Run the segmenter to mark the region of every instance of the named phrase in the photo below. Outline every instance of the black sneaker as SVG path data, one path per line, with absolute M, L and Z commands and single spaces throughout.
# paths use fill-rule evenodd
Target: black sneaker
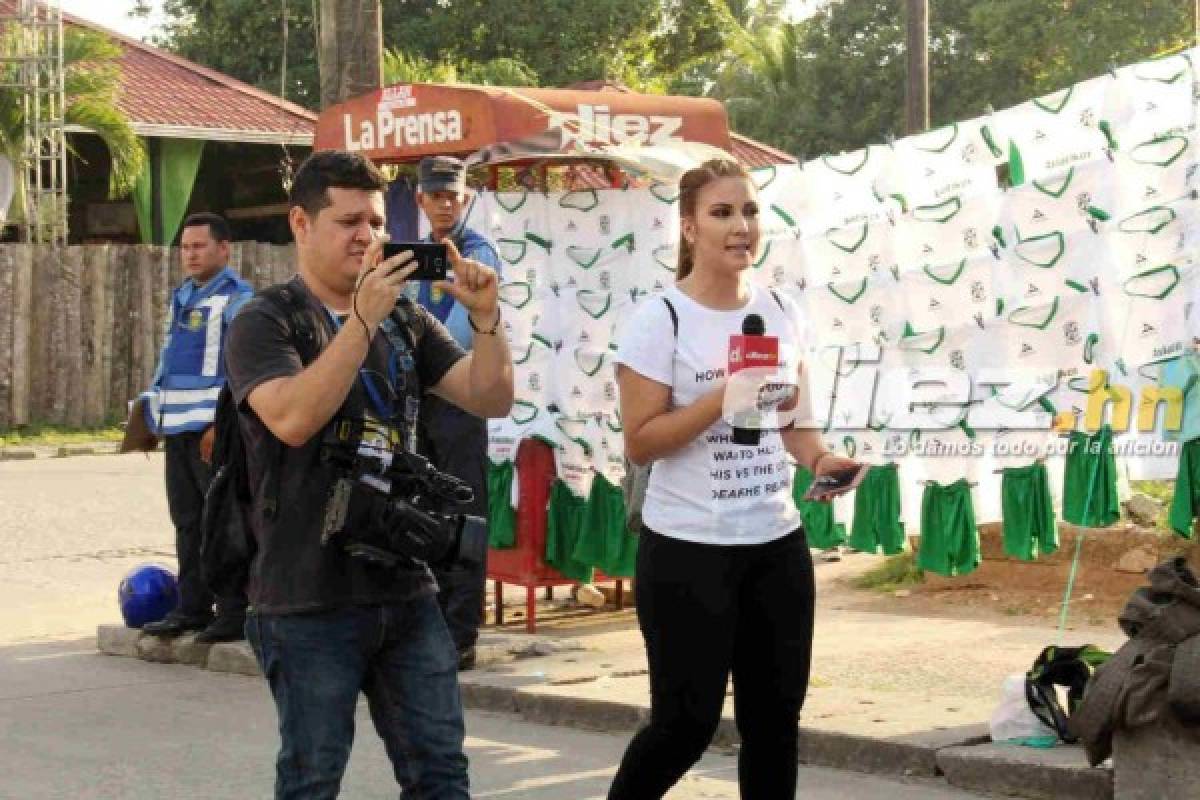
M 199 631 L 205 629 L 213 620 L 212 615 L 200 615 L 192 616 L 172 613 L 160 621 L 145 624 L 142 628 L 143 632 L 152 635 L 164 637 L 175 637 L 190 631 Z
M 217 617 L 194 638 L 197 643 L 213 643 L 239 641 L 244 639 L 245 614 L 222 614 Z

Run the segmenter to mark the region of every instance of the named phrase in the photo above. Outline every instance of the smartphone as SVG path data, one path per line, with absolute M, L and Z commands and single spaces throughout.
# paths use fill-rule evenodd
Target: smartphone
M 405 251 L 411 251 L 418 262 L 418 267 L 407 279 L 418 281 L 431 281 L 446 280 L 449 272 L 449 262 L 446 244 L 427 242 L 386 242 L 383 246 L 383 256 L 385 260 Z
M 868 464 L 862 464 L 855 467 L 834 472 L 815 479 L 805 494 L 803 500 L 814 500 L 818 497 L 831 493 L 841 494 L 857 487 L 861 482 L 869 468 Z

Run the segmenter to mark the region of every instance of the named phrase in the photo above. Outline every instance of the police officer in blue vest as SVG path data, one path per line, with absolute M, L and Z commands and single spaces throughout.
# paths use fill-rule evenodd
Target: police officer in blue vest
M 475 500 L 467 512 L 487 519 L 488 512 L 487 483 L 487 428 L 484 420 L 432 395 L 426 395 L 421 407 L 422 447 L 425 455 L 440 469 L 468 483 L 473 488 Z M 452 157 L 436 156 L 423 159 L 418 166 L 417 203 L 430 222 L 432 242 L 450 238 L 463 257 L 483 263 L 501 275 L 501 265 L 495 248 L 485 237 L 464 225 L 466 199 L 466 168 L 462 161 Z M 475 662 L 475 646 L 482 621 L 487 564 L 459 565 L 435 571 L 443 613 L 459 654 L 459 669 L 471 669 Z M 473 335 L 466 310 L 454 298 L 432 286 L 430 282 L 419 282 L 415 299 L 446 325 L 453 338 L 467 351 L 471 351 Z
M 197 213 L 185 219 L 181 236 L 182 263 L 188 277 L 173 293 L 165 339 L 151 388 L 141 396 L 149 429 L 165 439 L 165 471 L 168 505 L 176 533 L 180 605 L 163 620 L 143 626 L 145 632 L 162 636 L 176 636 L 188 631 L 200 631 L 195 641 L 211 643 L 244 639 L 246 597 L 216 598 L 217 614 L 213 613 L 214 599 L 203 578 L 200 561 L 201 525 L 204 498 L 211 476 L 210 463 L 214 432 L 212 427 L 218 395 L 225 383 L 224 348 L 227 329 L 235 313 L 253 295 L 254 289 L 228 266 L 231 232 L 228 223 L 215 213 Z

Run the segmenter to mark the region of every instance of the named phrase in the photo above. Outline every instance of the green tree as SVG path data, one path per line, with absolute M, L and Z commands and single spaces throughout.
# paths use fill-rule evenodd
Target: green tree
M 575 0 L 384 0 L 384 47 L 409 59 L 406 74 L 422 74 L 414 65 L 453 65 L 460 81 L 472 76 L 508 77 L 542 86 L 562 86 L 579 81 L 609 78 L 643 90 L 663 91 L 682 70 L 725 45 L 725 0 L 592 0 L 586 3 Z M 313 109 L 320 103 L 313 12 L 319 0 L 164 0 L 165 27 L 155 40 L 160 46 L 276 94 L 281 86 L 284 10 L 287 14 L 287 98 Z M 150 13 L 146 0 L 141 0 L 139 13 Z
M 1103 73 L 1110 64 L 1132 63 L 1185 44 L 1191 39 L 1190 5 L 1176 0 L 1146 0 L 1137 4 L 1115 0 L 930 0 L 930 71 L 932 123 L 938 125 L 983 114 L 989 106 L 1000 109 Z M 773 33 L 759 33 L 758 54 L 746 53 L 735 73 L 714 83 L 709 93 L 726 101 L 737 129 L 801 156 L 854 149 L 904 132 L 905 4 L 902 0 L 848 0 L 826 4 L 813 17 Z
M 111 196 L 117 197 L 129 194 L 144 167 L 146 158 L 144 147 L 116 103 L 120 88 L 120 76 L 117 61 L 122 52 L 121 47 L 102 33 L 68 26 L 64 31 L 63 48 L 65 100 L 64 118 L 67 125 L 77 125 L 99 136 L 108 149 L 111 162 L 109 182 Z M 21 90 L 13 86 L 18 82 L 17 65 L 8 61 L 0 69 L 4 86 L 0 88 L 0 153 L 17 166 L 21 163 L 26 126 L 31 120 L 27 119 Z M 17 37 L 20 33 L 14 29 L 0 36 L 0 49 L 8 53 L 18 53 Z M 23 181 L 17 181 L 18 193 L 14 207 L 23 215 L 25 199 Z
M 514 59 L 499 58 L 483 63 L 466 63 L 461 66 L 446 62 L 435 62 L 418 55 L 412 55 L 398 50 L 385 50 L 383 57 L 384 82 L 388 84 L 399 83 L 442 83 L 447 84 L 460 83 L 499 86 L 536 86 L 536 76 L 528 66 Z
M 314 13 L 319 0 L 164 0 L 162 10 L 166 21 L 161 32 L 154 37 L 156 44 L 180 55 L 276 95 L 284 89 L 284 98 L 309 108 L 318 108 L 320 93 Z M 149 0 L 138 0 L 134 14 L 150 14 Z M 285 18 L 286 22 L 286 75 L 284 55 Z

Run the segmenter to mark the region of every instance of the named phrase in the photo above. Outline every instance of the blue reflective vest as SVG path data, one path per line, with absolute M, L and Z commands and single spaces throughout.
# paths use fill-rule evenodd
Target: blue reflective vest
M 253 295 L 254 288 L 227 266 L 203 286 L 198 288 L 192 279 L 186 280 L 174 293 L 163 347 L 151 388 L 141 395 L 148 428 L 161 436 L 205 430 L 213 422 L 218 394 L 225 383 L 223 350 L 228 324 L 244 302 Z

